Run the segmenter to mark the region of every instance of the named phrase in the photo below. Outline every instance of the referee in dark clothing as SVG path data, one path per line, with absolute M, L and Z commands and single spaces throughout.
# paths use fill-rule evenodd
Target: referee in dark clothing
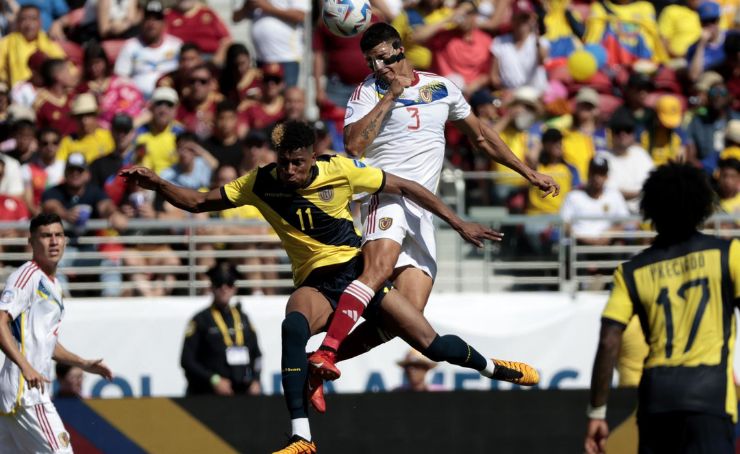
M 239 304 L 232 306 L 228 303 L 236 292 L 235 284 L 237 277 L 236 266 L 227 262 L 220 262 L 207 272 L 212 284 L 213 300 L 211 305 L 194 316 L 187 326 L 181 359 L 181 363 L 188 382 L 187 395 L 211 394 L 224 395 L 247 394 L 260 394 L 261 354 L 255 333 L 246 314 L 242 312 Z

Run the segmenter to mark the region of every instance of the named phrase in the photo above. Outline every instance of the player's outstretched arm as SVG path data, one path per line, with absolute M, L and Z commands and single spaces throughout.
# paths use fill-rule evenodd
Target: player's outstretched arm
M 469 116 L 462 120 L 454 121 L 455 125 L 466 135 L 477 150 L 485 152 L 495 161 L 517 172 L 531 184 L 537 187 L 544 192 L 544 196 L 552 194 L 553 198 L 560 193 L 560 188 L 553 178 L 547 175 L 537 172 L 529 167 L 515 156 L 508 146 L 503 141 L 496 132 L 481 122 L 472 112 Z
M 120 172 L 121 176 L 145 189 L 153 190 L 162 195 L 168 202 L 177 207 L 186 211 L 194 213 L 223 210 L 233 207 L 230 203 L 223 199 L 220 188 L 212 190 L 208 192 L 200 192 L 195 190 L 177 186 L 163 179 L 151 170 L 145 167 L 133 167 Z
M 415 202 L 425 209 L 431 212 L 443 220 L 459 233 L 462 238 L 478 247 L 482 247 L 485 240 L 496 241 L 501 241 L 504 235 L 480 224 L 463 221 L 457 214 L 441 201 L 438 197 L 421 185 L 415 182 L 401 178 L 392 174 L 386 173 L 386 180 L 383 188 L 383 192 L 401 195 Z
M 586 452 L 590 454 L 604 453 L 606 449 L 606 441 L 609 433 L 606 421 L 606 406 L 614 368 L 617 362 L 623 333 L 625 326 L 619 323 L 603 318 L 598 348 L 594 362 L 592 376 L 590 401 L 588 413 L 589 419 L 584 447 Z
M 5 311 L 0 311 L 0 348 L 7 358 L 8 358 L 19 367 L 24 378 L 30 388 L 37 388 L 44 393 L 45 384 L 51 383 L 49 379 L 45 377 L 35 370 L 18 348 L 10 330 L 10 324 L 12 321 L 11 315 Z
M 57 342 L 52 356 L 55 361 L 68 365 L 78 367 L 87 372 L 99 375 L 110 381 L 114 377 L 111 371 L 102 359 L 94 359 L 90 360 L 84 359 L 68 350 L 59 342 Z

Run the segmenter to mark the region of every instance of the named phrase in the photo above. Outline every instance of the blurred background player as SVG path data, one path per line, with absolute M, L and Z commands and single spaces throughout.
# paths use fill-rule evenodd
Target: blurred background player
M 235 266 L 228 262 L 219 262 L 207 272 L 211 282 L 212 300 L 211 306 L 196 314 L 187 326 L 181 359 L 181 363 L 188 382 L 187 395 L 210 394 L 223 395 L 248 394 L 257 395 L 261 393 L 260 378 L 262 356 L 258 343 L 257 336 L 247 316 L 241 309 L 240 305 L 233 306 L 229 304 L 236 293 L 236 282 L 238 274 Z
M 0 410 L 6 415 L 0 419 L 0 444 L 5 452 L 47 452 L 72 453 L 70 438 L 51 400 L 50 383 L 52 360 L 112 379 L 112 373 L 101 359 L 86 360 L 67 350 L 58 341 L 58 333 L 65 310 L 60 282 L 56 277 L 57 266 L 63 255 L 66 240 L 60 217 L 54 214 L 42 214 L 31 220 L 29 244 L 32 250 L 32 260 L 25 263 L 9 277 L 0 299 L 0 348 L 6 356 L 0 375 Z
M 699 233 L 698 229 L 715 208 L 715 198 L 706 175 L 699 169 L 683 164 L 668 164 L 652 172 L 643 188 L 641 206 L 645 219 L 653 224 L 658 233 L 651 247 L 617 268 L 614 275 L 614 287 L 603 313 L 599 345 L 594 363 L 585 450 L 589 454 L 605 452 L 609 430 L 606 420 L 606 407 L 613 369 L 616 363 L 624 330 L 634 313 L 639 317 L 649 346 L 638 394 L 639 449 L 641 453 L 735 453 L 733 423 L 737 421 L 737 401 L 733 376 L 733 348 L 735 340 L 734 313 L 740 294 L 740 241 L 721 239 Z

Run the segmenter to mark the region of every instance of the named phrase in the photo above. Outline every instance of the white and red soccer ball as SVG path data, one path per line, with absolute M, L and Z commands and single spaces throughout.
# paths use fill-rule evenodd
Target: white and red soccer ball
M 322 20 L 329 30 L 336 35 L 342 37 L 351 37 L 363 32 L 370 25 L 372 13 L 369 1 L 365 0 L 324 0 L 323 5 Z

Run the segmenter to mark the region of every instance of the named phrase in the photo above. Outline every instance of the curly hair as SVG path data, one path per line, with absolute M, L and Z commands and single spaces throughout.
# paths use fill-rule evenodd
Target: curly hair
M 651 172 L 642 189 L 642 199 L 640 205 L 645 220 L 651 222 L 659 234 L 673 238 L 683 238 L 692 233 L 713 213 L 717 202 L 708 177 L 702 170 L 687 164 L 670 163 L 662 166 Z
M 314 129 L 308 123 L 301 121 L 288 121 L 275 126 L 271 134 L 271 138 L 275 151 L 292 151 L 301 148 L 306 148 L 310 147 L 315 143 L 316 137 Z

